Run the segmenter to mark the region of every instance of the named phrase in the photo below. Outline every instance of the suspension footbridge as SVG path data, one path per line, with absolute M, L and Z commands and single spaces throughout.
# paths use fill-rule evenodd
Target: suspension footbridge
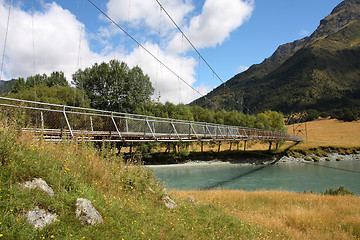
M 302 141 L 302 138 L 276 131 L 272 131 L 250 128 L 209 123 L 163 118 L 148 116 L 115 112 L 61 105 L 29 101 L 0 97 L 0 110 L 5 114 L 8 112 L 16 110 L 20 111 L 24 114 L 25 126 L 22 130 L 28 132 L 33 132 L 37 138 L 41 138 L 46 141 L 60 142 L 69 140 L 99 142 L 175 142 L 203 141 L 243 141 L 252 140 L 275 141 L 292 141 L 297 142 Z

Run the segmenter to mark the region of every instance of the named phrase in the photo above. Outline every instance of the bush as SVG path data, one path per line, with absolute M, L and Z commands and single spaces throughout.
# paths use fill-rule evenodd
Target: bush
M 306 114 L 305 122 L 306 121 L 312 121 L 318 119 L 320 115 L 319 115 L 318 111 L 317 111 L 313 109 L 309 109 Z
M 337 118 L 339 120 L 341 120 L 347 122 L 357 121 L 359 119 L 357 110 L 355 109 L 346 109 L 342 110 L 336 110 L 332 115 L 332 117 Z
M 343 187 L 344 186 L 340 186 L 336 189 L 334 189 L 330 188 L 326 190 L 321 194 L 325 195 L 353 195 L 355 194 L 351 191 Z
M 312 159 L 314 162 L 319 162 L 319 157 L 315 156 L 313 156 Z
M 179 153 L 180 157 L 186 157 L 190 155 L 190 153 L 188 149 L 180 149 Z

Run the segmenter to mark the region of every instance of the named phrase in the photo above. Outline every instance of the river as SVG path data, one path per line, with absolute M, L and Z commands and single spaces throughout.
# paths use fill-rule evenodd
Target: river
M 227 163 L 197 164 L 188 164 L 161 166 L 151 167 L 156 177 L 158 177 L 160 182 L 165 181 L 165 186 L 169 189 L 179 190 L 206 189 L 239 189 L 248 191 L 261 190 L 280 190 L 296 192 L 313 191 L 319 193 L 330 188 L 336 188 L 342 185 L 356 194 L 360 196 L 360 160 L 356 159 L 357 160 L 337 161 L 314 163 L 284 163 L 273 165 L 244 165 Z

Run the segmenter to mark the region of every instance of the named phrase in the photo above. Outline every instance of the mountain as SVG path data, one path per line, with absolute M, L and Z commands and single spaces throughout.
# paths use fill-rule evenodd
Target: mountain
M 0 80 L 0 94 L 5 88 L 5 81 L 4 80 Z
M 198 99 L 190 104 L 211 108 L 215 106 L 227 109 L 235 109 L 246 112 L 247 107 L 254 113 L 260 112 L 271 109 L 285 113 L 296 112 L 310 109 L 314 109 L 320 112 L 330 113 L 339 109 L 351 108 L 360 113 L 360 0 L 344 0 L 330 14 L 321 21 L 319 27 L 308 37 L 279 46 L 272 56 L 266 59 L 260 64 L 253 65 L 246 71 L 235 76 L 224 84 L 215 89 L 204 97 Z
M 4 92 L 8 92 L 9 91 L 11 87 L 10 86 L 12 85 L 10 85 L 13 80 L 8 81 L 2 80 L 0 80 L 0 94 Z

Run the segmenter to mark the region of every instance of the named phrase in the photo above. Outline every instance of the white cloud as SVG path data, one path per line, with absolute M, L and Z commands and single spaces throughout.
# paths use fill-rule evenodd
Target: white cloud
M 307 36 L 312 32 L 309 31 L 304 29 L 302 30 L 297 34 L 302 37 Z
M 254 7 L 254 1 L 232 0 L 206 0 L 203 7 L 201 14 L 192 18 L 188 27 L 183 31 L 197 48 L 212 47 L 223 43 L 225 39 L 229 38 L 231 32 L 235 30 L 251 17 Z M 174 38 L 169 45 L 169 50 L 179 52 L 182 34 L 178 33 Z
M 108 15 L 116 22 L 125 22 L 129 21 L 132 27 L 136 27 L 139 28 L 144 26 L 148 27 L 151 33 L 154 34 L 159 32 L 159 26 L 165 35 L 169 30 L 174 28 L 173 23 L 169 21 L 165 13 L 160 10 L 160 6 L 158 4 L 155 0 L 150 1 L 148 0 L 111 0 L 106 4 Z M 194 7 L 189 0 L 162 0 L 161 4 L 177 23 L 181 25 L 183 22 L 187 14 L 194 9 Z
M 37 10 L 33 16 L 19 5 L 12 7 L 6 51 L 3 79 L 25 77 L 39 73 L 49 74 L 54 71 L 63 71 L 70 83 L 72 74 L 80 67 L 89 67 L 96 62 L 107 62 L 114 58 L 125 62 L 131 67 L 138 65 L 149 75 L 156 92 L 154 97 L 155 99 L 160 91 L 161 102 L 170 101 L 176 103 L 188 103 L 200 96 L 182 81 L 129 39 L 127 39 L 128 45 L 122 41 L 115 42 L 114 38 L 124 37 L 114 25 L 103 21 L 97 32 L 88 32 L 83 29 L 87 27 L 77 20 L 74 14 L 54 2 L 50 4 L 44 4 L 43 10 Z M 188 47 L 181 39 L 181 35 L 175 33 L 174 26 L 160 9 L 155 1 L 131 0 L 110 0 L 107 4 L 107 13 L 124 27 L 125 22 L 130 19 L 133 31 L 141 29 L 137 35 L 144 34 L 144 46 L 184 80 L 203 94 L 209 92 L 210 88 L 198 82 L 197 75 L 198 60 L 180 53 L 184 53 Z M 190 13 L 195 9 L 191 0 L 162 0 L 163 6 L 182 28 L 197 47 L 208 47 L 220 44 L 251 15 L 253 8 L 252 2 L 241 0 L 206 0 L 200 15 L 191 18 Z M 3 50 L 8 9 L 4 0 L 0 0 L 0 48 Z M 161 33 L 166 38 L 160 42 L 160 46 L 148 36 L 157 33 L 161 24 Z M 80 61 L 78 61 L 79 49 L 80 49 Z M 33 56 L 35 56 L 35 68 L 33 62 Z M 175 51 L 167 51 L 174 47 Z M 35 36 L 33 46 L 33 31 Z M 181 40 L 175 43 L 177 37 Z
M 6 50 L 6 61 L 4 65 L 4 75 L 8 78 L 26 77 L 38 73 L 44 73 L 48 74 L 54 71 L 63 71 L 66 75 L 68 81 L 71 81 L 71 74 L 77 70 L 79 49 L 79 42 L 81 42 L 81 51 L 82 61 L 81 65 L 89 65 L 101 59 L 100 55 L 90 51 L 89 44 L 84 33 L 80 36 L 82 25 L 76 20 L 75 16 L 55 3 L 50 4 L 46 4 L 43 11 L 35 13 L 33 17 L 30 13 L 24 11 L 17 7 L 14 7 L 11 12 L 8 36 Z M 1 14 L 0 29 L 5 29 L 6 25 L 4 18 L 7 18 L 7 14 Z M 0 4 L 0 13 L 3 13 L 6 6 Z M 2 47 L 4 43 L 4 38 L 0 38 L 0 43 Z
M 249 67 L 250 66 L 246 66 L 242 65 L 240 66 L 236 69 L 236 73 L 240 73 L 246 71 Z
M 199 95 L 176 76 L 147 53 L 141 48 L 136 48 L 126 57 L 126 61 L 130 67 L 138 65 L 142 68 L 144 72 L 150 76 L 155 91 L 154 98 L 158 97 L 158 93 L 160 92 L 160 101 L 163 102 L 168 101 L 176 103 L 182 102 L 187 103 L 200 97 Z M 194 70 L 198 63 L 192 57 L 182 57 L 178 55 L 171 55 L 160 49 L 158 45 L 147 42 L 143 46 L 149 51 L 157 54 L 157 58 L 164 64 L 190 85 L 192 86 L 197 80 L 193 77 L 196 75 Z

